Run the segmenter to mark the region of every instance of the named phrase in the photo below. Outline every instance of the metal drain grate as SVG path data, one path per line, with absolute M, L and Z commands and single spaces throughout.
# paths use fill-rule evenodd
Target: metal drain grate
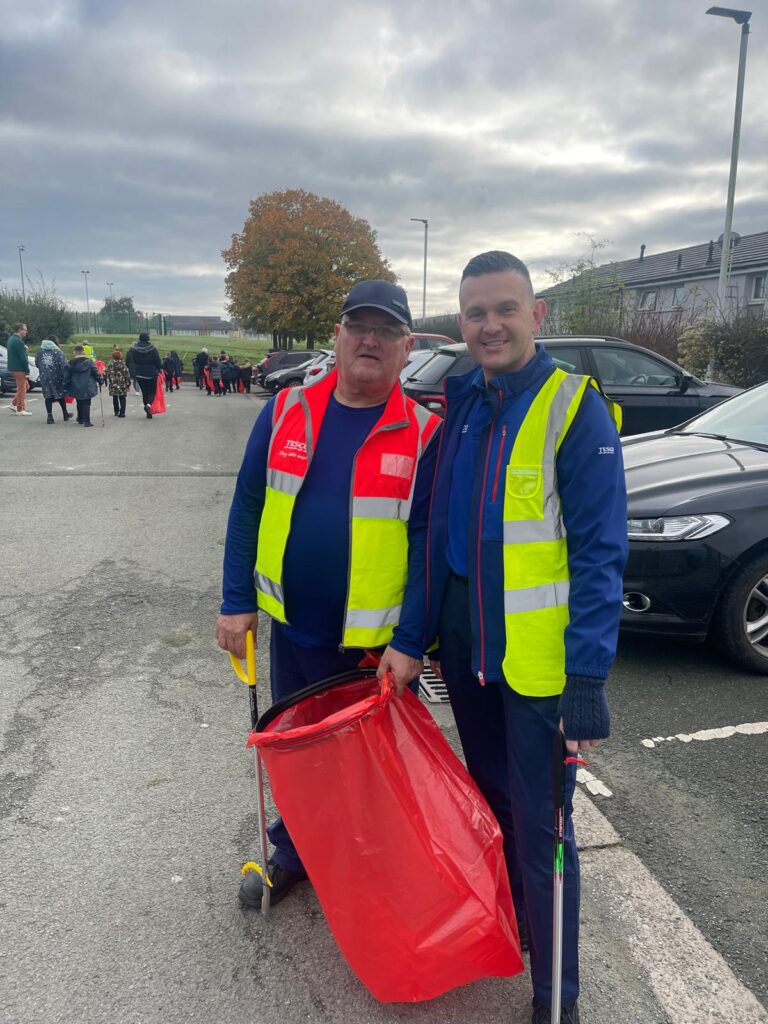
M 420 694 L 425 701 L 429 703 L 439 703 L 444 704 L 449 703 L 449 699 L 445 683 L 437 678 L 428 665 L 425 666 L 419 680 L 419 686 Z

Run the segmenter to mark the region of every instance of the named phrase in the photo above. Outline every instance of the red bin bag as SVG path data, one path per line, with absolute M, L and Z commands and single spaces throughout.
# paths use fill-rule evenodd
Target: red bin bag
M 300 700 L 274 716 L 267 713 L 247 741 L 257 746 L 269 776 L 273 796 L 308 873 L 331 930 L 346 961 L 375 998 L 385 1003 L 425 1000 L 481 977 L 510 977 L 524 971 L 499 827 L 488 805 L 425 707 L 409 690 L 398 699 L 387 682 L 381 692 L 375 676 L 348 680 Z

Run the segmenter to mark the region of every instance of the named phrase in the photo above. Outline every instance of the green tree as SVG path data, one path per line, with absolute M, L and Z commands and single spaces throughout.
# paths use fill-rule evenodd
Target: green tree
M 743 309 L 728 318 L 717 317 L 693 323 L 683 330 L 679 344 L 680 361 L 694 375 L 704 377 L 711 368 L 715 368 L 715 375 L 720 381 L 743 387 L 750 387 L 768 379 L 768 322 L 751 314 L 748 310 Z
M 100 315 L 127 314 L 140 317 L 144 315 L 139 311 L 135 310 L 133 296 L 128 296 L 114 297 L 111 299 L 107 296 L 104 300 L 104 304 L 100 311 Z
M 562 265 L 545 271 L 554 285 L 562 285 L 557 294 L 550 299 L 552 307 L 544 324 L 544 331 L 561 332 L 572 335 L 585 335 L 592 334 L 613 336 L 619 333 L 621 314 L 621 301 L 624 285 L 616 265 L 610 263 L 599 266 L 597 260 L 598 253 L 609 244 L 609 240 L 598 240 L 588 235 L 579 235 L 588 243 L 588 249 L 575 263 Z
M 74 317 L 63 301 L 56 296 L 54 284 L 49 286 L 41 276 L 38 284 L 27 288 L 26 300 L 22 298 L 21 293 L 7 289 L 0 290 L 0 342 L 5 343 L 15 324 L 19 322 L 27 323 L 29 332 L 26 339 L 28 344 L 37 345 L 50 333 L 56 334 L 64 343 L 74 331 Z
M 397 280 L 388 262 L 382 257 L 376 241 L 376 233 L 364 219 L 356 217 L 337 202 L 300 189 L 263 194 L 251 202 L 242 232 L 232 236 L 232 245 L 221 253 L 229 271 L 226 282 L 230 313 L 248 329 L 271 331 L 277 336 L 306 338 L 308 347 L 313 348 L 316 337 L 323 341 L 330 337 L 345 295 L 357 281 L 372 278 Z

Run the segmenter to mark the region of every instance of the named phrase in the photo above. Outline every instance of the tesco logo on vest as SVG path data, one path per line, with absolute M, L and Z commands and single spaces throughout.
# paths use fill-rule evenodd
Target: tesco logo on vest
M 307 458 L 307 448 L 306 443 L 297 440 L 289 439 L 285 442 L 279 454 L 283 457 L 290 458 Z

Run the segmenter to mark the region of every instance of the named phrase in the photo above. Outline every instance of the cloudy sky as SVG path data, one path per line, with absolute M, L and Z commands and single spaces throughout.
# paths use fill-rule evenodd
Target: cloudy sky
M 723 230 L 740 31 L 732 20 L 706 16 L 707 0 L 384 0 L 357 4 L 335 0 L 152 0 L 0 0 L 0 275 L 3 287 L 19 288 L 18 244 L 24 243 L 24 275 L 54 283 L 59 296 L 84 310 L 83 269 L 88 269 L 92 309 L 99 307 L 111 280 L 115 295 L 130 294 L 145 312 L 227 314 L 221 250 L 242 227 L 250 198 L 275 189 L 299 187 L 331 197 L 371 223 L 382 249 L 420 313 L 424 229 L 410 217 L 429 218 L 428 314 L 453 310 L 459 271 L 471 254 L 505 247 L 528 262 L 539 287 L 550 283 L 545 270 L 577 259 L 585 250 L 584 235 L 610 241 L 603 258 L 631 258 L 645 242 L 649 253 L 715 239 Z M 768 3 L 753 0 L 734 228 L 743 235 L 768 228 Z

